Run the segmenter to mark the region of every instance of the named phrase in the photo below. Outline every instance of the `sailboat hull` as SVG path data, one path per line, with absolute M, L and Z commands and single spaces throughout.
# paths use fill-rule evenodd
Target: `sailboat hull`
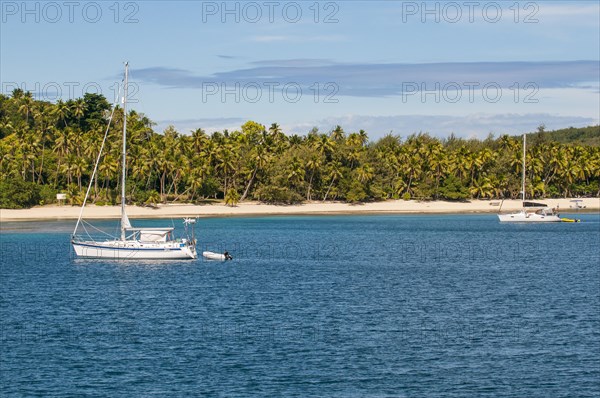
M 555 214 L 543 214 L 531 213 L 522 211 L 522 212 L 513 213 L 509 214 L 498 214 L 499 222 L 520 223 L 529 223 L 552 222 L 562 222 L 559 216 Z
M 195 247 L 189 244 L 177 242 L 148 243 L 146 244 L 135 241 L 108 241 L 104 242 L 86 241 L 72 243 L 75 252 L 78 257 L 87 258 L 105 258 L 118 260 L 139 259 L 164 259 L 168 260 L 187 259 L 196 259 L 197 255 Z

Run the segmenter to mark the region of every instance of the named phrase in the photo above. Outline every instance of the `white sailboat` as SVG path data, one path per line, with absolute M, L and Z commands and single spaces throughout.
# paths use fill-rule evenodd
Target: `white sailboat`
M 530 202 L 525 201 L 526 154 L 526 133 L 523 136 L 523 149 L 522 172 L 522 197 L 523 209 L 514 213 L 504 214 L 498 214 L 499 221 L 502 222 L 537 223 L 542 222 L 560 222 L 562 221 L 558 214 L 555 213 L 553 209 L 549 208 L 546 204 Z
M 82 218 L 83 213 L 97 170 L 109 129 L 107 126 L 103 142 L 92 175 L 72 237 L 71 242 L 77 256 L 87 258 L 138 259 L 197 259 L 196 244 L 193 232 L 193 226 L 195 219 L 184 218 L 186 233 L 190 228 L 192 232 L 191 238 L 175 239 L 173 235 L 174 227 L 146 228 L 133 228 L 126 213 L 126 164 L 127 108 L 128 64 L 126 62 L 123 89 L 123 129 L 121 191 L 121 206 L 120 237 L 111 236 L 107 240 L 95 239 L 88 233 Z M 85 231 L 85 235 L 78 235 L 78 230 L 81 225 Z M 110 118 L 109 125 L 114 114 L 115 107 L 114 105 Z

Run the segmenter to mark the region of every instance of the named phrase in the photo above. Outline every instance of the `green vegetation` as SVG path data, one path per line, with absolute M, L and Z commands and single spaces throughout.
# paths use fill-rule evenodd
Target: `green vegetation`
M 200 128 L 187 135 L 169 127 L 161 135 L 152 130 L 153 123 L 144 115 L 131 111 L 128 115 L 128 201 L 143 205 L 172 201 L 201 202 L 207 199 L 223 199 L 232 206 L 241 201 L 252 199 L 270 203 L 289 204 L 310 200 L 359 202 L 390 199 L 425 199 L 466 200 L 472 198 L 519 198 L 521 165 L 521 138 L 507 135 L 479 140 L 451 137 L 441 140 L 425 134 L 410 135 L 405 139 L 390 134 L 374 142 L 369 142 L 367 132 L 361 131 L 348 134 L 339 126 L 325 135 L 314 129 L 305 136 L 285 135 L 276 123 L 268 128 L 252 121 L 245 123 L 239 131 L 214 132 L 210 135 Z M 55 104 L 34 100 L 31 94 L 16 89 L 10 97 L 0 95 L 0 207 L 13 208 L 53 202 L 57 192 L 68 193 L 68 203 L 80 205 L 99 152 L 111 106 L 101 95 L 86 94 L 83 98 Z M 529 197 L 599 196 L 600 166 L 599 126 L 546 132 L 541 125 L 539 131 L 528 140 L 527 171 Z M 117 108 L 89 201 L 100 205 L 117 204 L 119 199 L 122 110 Z
M 537 132 L 532 134 L 527 138 L 531 138 L 533 142 L 539 143 L 556 142 L 564 144 L 568 144 L 588 146 L 600 146 L 600 126 L 592 126 L 581 128 L 577 128 L 571 127 L 548 132 L 545 131 L 545 127 L 543 125 L 539 127 Z
M 40 190 L 40 186 L 34 183 L 25 181 L 18 179 L 8 180 L 0 181 L 0 208 L 17 209 L 15 208 L 30 207 L 39 204 L 41 199 Z

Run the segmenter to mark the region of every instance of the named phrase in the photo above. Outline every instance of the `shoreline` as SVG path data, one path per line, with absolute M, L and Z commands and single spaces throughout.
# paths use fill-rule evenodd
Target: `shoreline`
M 502 203 L 502 212 L 516 211 L 521 208 L 521 200 L 490 200 L 474 200 L 466 202 L 388 200 L 388 201 L 359 204 L 350 204 L 342 202 L 311 202 L 295 205 L 272 205 L 255 202 L 243 202 L 233 207 L 227 206 L 223 203 L 199 205 L 187 204 L 174 204 L 160 205 L 156 208 L 133 206 L 126 207 L 130 219 L 152 219 L 186 217 L 196 217 L 200 218 L 211 217 L 293 215 L 394 214 L 497 214 Z M 77 206 L 46 205 L 25 209 L 0 209 L 0 222 L 47 220 L 72 220 L 78 218 L 81 208 Z M 539 200 L 550 207 L 559 207 L 559 211 L 564 213 L 587 212 L 600 212 L 600 198 L 580 198 L 583 209 L 575 209 L 571 198 Z M 97 206 L 91 205 L 84 208 L 84 219 L 120 219 L 120 206 Z

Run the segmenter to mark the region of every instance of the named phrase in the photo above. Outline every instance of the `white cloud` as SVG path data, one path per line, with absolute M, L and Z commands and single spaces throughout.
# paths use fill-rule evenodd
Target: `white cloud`
M 288 41 L 292 38 L 290 36 L 272 35 L 264 35 L 262 36 L 254 36 L 250 38 L 251 41 L 258 42 L 271 42 L 284 41 Z
M 289 135 L 293 134 L 306 135 L 314 126 L 324 133 L 330 132 L 336 125 L 342 126 L 347 133 L 356 132 L 362 129 L 367 132 L 371 140 L 376 140 L 390 133 L 405 138 L 414 133 L 428 133 L 433 136 L 444 138 L 453 133 L 458 137 L 471 138 L 485 138 L 490 132 L 497 136 L 504 134 L 515 135 L 535 131 L 540 124 L 544 124 L 548 130 L 570 127 L 581 127 L 600 124 L 599 118 L 543 113 L 529 113 L 525 114 L 513 113 L 492 114 L 488 113 L 475 113 L 462 116 L 448 115 L 433 115 L 415 114 L 384 116 L 361 115 L 353 114 L 324 118 L 319 120 L 285 123 L 281 123 L 282 130 Z M 230 131 L 239 130 L 242 124 L 253 118 L 217 118 L 166 120 L 158 121 L 155 131 L 162 133 L 167 126 L 172 125 L 182 134 L 187 134 L 198 128 L 203 128 L 207 134 L 226 129 Z M 264 121 L 254 120 L 260 123 L 267 125 Z
M 478 113 L 463 116 L 445 115 L 400 115 L 386 116 L 350 115 L 331 117 L 311 122 L 303 122 L 295 124 L 282 124 L 283 129 L 288 133 L 305 134 L 313 127 L 318 127 L 321 132 L 328 132 L 337 125 L 342 126 L 346 132 L 353 132 L 364 129 L 372 140 L 380 138 L 389 133 L 406 137 L 412 133 L 427 132 L 436 137 L 447 137 L 453 133 L 457 136 L 468 138 L 485 138 L 489 133 L 493 133 L 497 136 L 504 134 L 515 135 L 533 131 L 541 124 L 545 124 L 547 129 L 556 129 L 568 127 L 581 127 L 600 123 L 599 119 L 577 116 L 561 116 L 544 113 L 526 114 L 509 113 L 497 114 Z
M 263 42 L 267 43 L 272 42 L 292 42 L 296 43 L 317 42 L 338 42 L 346 40 L 344 36 L 340 35 L 325 35 L 309 36 L 277 35 L 262 35 L 258 36 L 253 36 L 249 38 L 250 41 L 255 42 Z
M 154 129 L 157 132 L 161 133 L 169 126 L 174 126 L 177 131 L 181 134 L 189 134 L 194 130 L 201 128 L 208 134 L 210 134 L 216 131 L 230 130 L 235 130 L 240 128 L 240 126 L 248 120 L 247 118 L 235 117 L 229 118 L 208 118 L 186 119 L 174 119 L 160 120 L 156 122 L 157 124 Z
M 425 92 L 431 87 L 461 84 L 481 87 L 489 84 L 498 85 L 505 88 L 513 86 L 517 81 L 520 85 L 530 83 L 540 88 L 565 88 L 596 79 L 600 69 L 598 61 L 550 61 L 528 62 L 463 62 L 416 64 L 388 63 L 323 63 L 315 64 L 311 58 L 305 65 L 300 64 L 298 59 L 294 59 L 286 66 L 281 59 L 271 65 L 264 63 L 254 63 L 255 67 L 219 72 L 211 76 L 197 75 L 187 70 L 164 67 L 152 67 L 136 70 L 137 79 L 169 87 L 201 88 L 208 82 L 235 84 L 277 82 L 282 85 L 292 82 L 308 88 L 318 82 L 331 82 L 336 85 L 340 96 L 383 97 L 402 94 L 408 91 L 413 93 L 419 88 L 426 87 Z
M 540 3 L 536 3 L 539 7 L 539 18 L 550 17 L 557 17 L 564 20 L 567 17 L 596 17 L 596 21 L 600 10 L 600 3 L 591 2 L 587 4 L 577 4 L 573 2 L 566 4 L 558 4 Z

